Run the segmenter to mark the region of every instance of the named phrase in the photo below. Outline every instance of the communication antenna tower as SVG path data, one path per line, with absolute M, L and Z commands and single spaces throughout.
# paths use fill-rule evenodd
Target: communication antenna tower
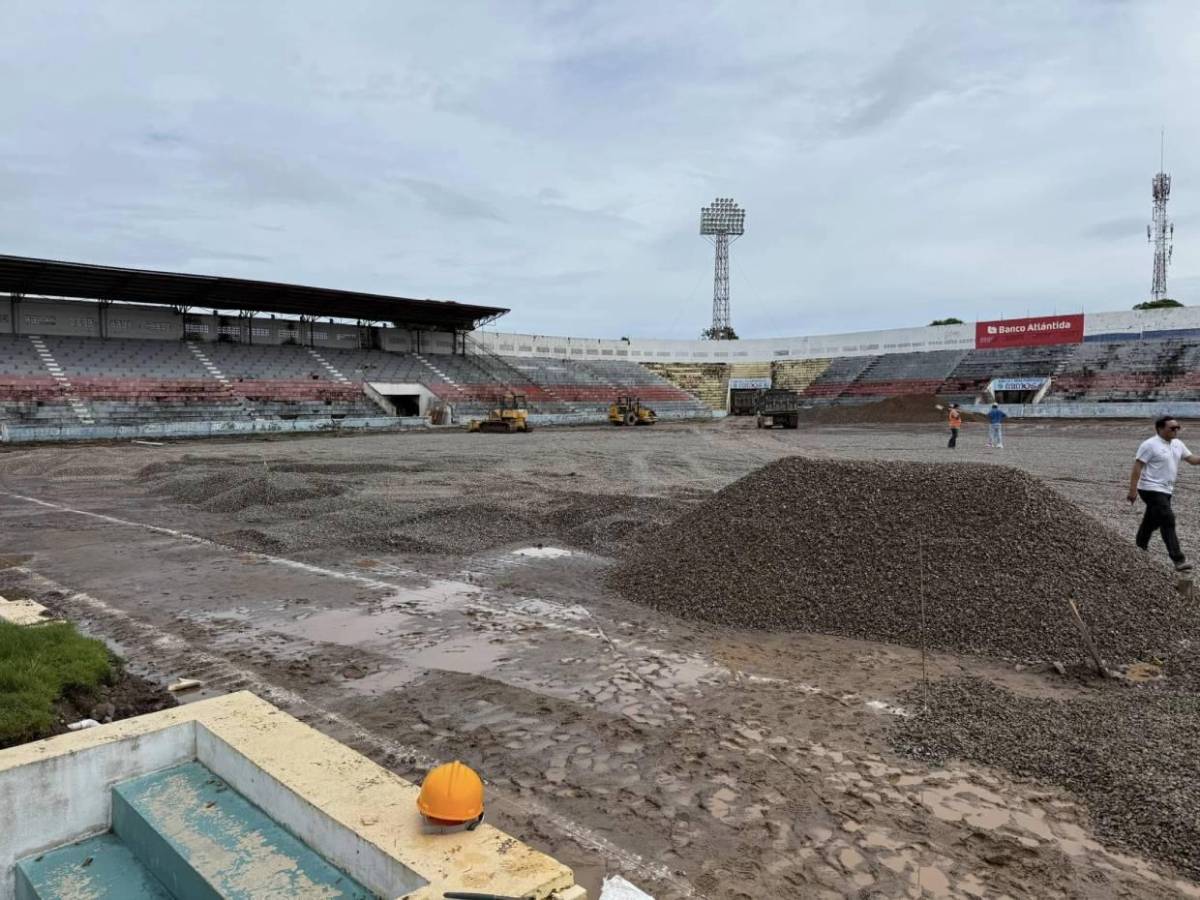
M 1163 171 L 1164 163 L 1165 131 L 1160 137 L 1160 165 L 1158 173 L 1152 178 L 1152 193 L 1153 201 L 1152 224 L 1147 226 L 1147 240 L 1154 245 L 1154 256 L 1152 286 L 1152 299 L 1156 301 L 1167 298 L 1167 269 L 1173 255 L 1173 235 L 1174 225 L 1167 218 L 1167 205 L 1171 188 L 1171 176 Z
M 729 298 L 729 244 L 744 234 L 745 212 L 730 198 L 716 198 L 712 204 L 701 209 L 700 234 L 710 239 L 715 247 L 715 258 L 712 327 L 704 333 L 705 337 L 716 340 L 733 338 L 734 334 L 730 321 Z

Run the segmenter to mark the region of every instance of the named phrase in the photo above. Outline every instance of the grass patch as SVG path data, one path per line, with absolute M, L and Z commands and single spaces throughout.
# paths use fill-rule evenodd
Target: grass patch
M 72 688 L 88 690 L 110 681 L 115 674 L 113 657 L 103 642 L 82 636 L 71 623 L 51 623 L 28 627 L 0 621 L 0 744 L 36 739 L 50 731 L 55 721 L 54 705 L 64 690 Z

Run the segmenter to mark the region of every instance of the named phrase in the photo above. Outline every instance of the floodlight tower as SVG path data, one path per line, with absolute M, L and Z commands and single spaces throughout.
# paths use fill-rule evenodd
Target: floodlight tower
M 728 339 L 734 337 L 730 322 L 729 299 L 729 244 L 744 233 L 745 212 L 730 198 L 716 198 L 713 203 L 701 209 L 700 234 L 710 239 L 715 246 L 714 288 L 712 328 L 704 335 L 712 339 Z
M 1167 219 L 1167 207 L 1171 186 L 1171 176 L 1163 171 L 1163 144 L 1160 142 L 1160 164 L 1159 171 L 1152 180 L 1152 194 L 1153 200 L 1152 225 L 1147 225 L 1147 239 L 1155 246 L 1152 282 L 1152 299 L 1156 301 L 1167 298 L 1167 268 L 1173 256 L 1173 224 Z

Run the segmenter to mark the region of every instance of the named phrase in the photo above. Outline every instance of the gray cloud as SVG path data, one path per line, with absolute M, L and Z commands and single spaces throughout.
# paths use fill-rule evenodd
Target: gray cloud
M 1126 216 L 1094 223 L 1083 230 L 1083 236 L 1102 240 L 1127 240 L 1137 238 L 1140 234 L 1144 237 L 1149 217 Z
M 691 337 L 705 326 L 711 305 L 712 248 L 696 234 L 698 209 L 716 195 L 734 196 L 748 209 L 747 233 L 732 252 L 733 324 L 746 336 L 921 324 L 940 316 L 1015 315 L 1052 308 L 1121 309 L 1145 297 L 1151 264 L 1144 237 L 1159 126 L 1165 123 L 1177 229 L 1170 288 L 1183 302 L 1200 302 L 1200 123 L 1189 111 L 1200 70 L 1200 6 L 1185 0 L 1148 4 L 1026 0 L 969 7 L 943 0 L 916 5 L 856 1 L 801 9 L 789 0 L 699 6 L 674 0 L 511 4 L 361 3 L 337 11 L 314 0 L 295 0 L 287 12 L 224 0 L 151 5 L 125 0 L 87 6 L 51 1 L 10 5 L 0 35 L 0 79 L 22 88 L 0 94 L 0 251 L 210 272 L 512 306 L 501 326 L 544 333 Z
M 397 183 L 405 187 L 421 200 L 430 211 L 448 219 L 478 219 L 504 222 L 503 217 L 494 209 L 486 203 L 449 188 L 444 185 L 417 178 L 398 178 Z

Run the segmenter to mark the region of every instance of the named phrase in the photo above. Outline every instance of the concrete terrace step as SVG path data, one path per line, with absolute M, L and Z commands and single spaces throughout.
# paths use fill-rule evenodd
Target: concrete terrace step
M 19 862 L 16 867 L 16 900 L 60 900 L 64 898 L 111 898 L 115 900 L 171 900 L 172 896 L 114 833 L 108 832 Z
M 376 896 L 322 858 L 197 761 L 191 762 L 116 785 L 113 790 L 113 830 L 175 897 L 202 900 L 225 898 L 229 900 L 269 900 L 300 897 L 345 898 L 349 900 L 372 900 Z

